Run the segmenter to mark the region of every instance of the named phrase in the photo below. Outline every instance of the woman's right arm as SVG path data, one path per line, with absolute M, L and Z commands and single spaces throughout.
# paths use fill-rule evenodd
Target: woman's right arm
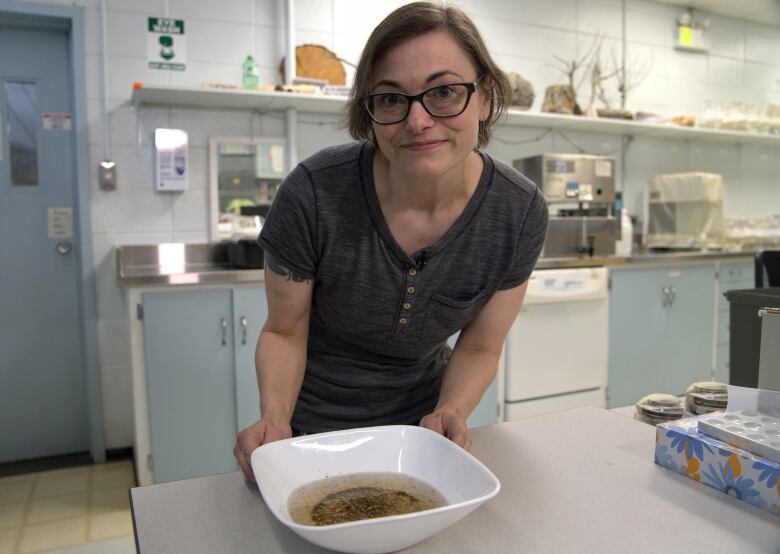
M 234 450 L 235 455 L 244 474 L 248 480 L 254 480 L 250 459 L 252 451 L 263 444 L 291 436 L 290 422 L 305 372 L 310 309 L 312 300 L 313 280 L 283 265 L 266 252 L 265 257 L 265 286 L 268 305 L 268 316 L 259 336 L 255 357 L 261 402 L 261 419 L 239 432 Z

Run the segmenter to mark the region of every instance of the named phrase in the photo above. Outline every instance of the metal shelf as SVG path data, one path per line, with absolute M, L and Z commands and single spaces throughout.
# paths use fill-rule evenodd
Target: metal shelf
M 332 113 L 342 113 L 346 102 L 344 97 L 314 94 L 261 91 L 252 91 L 240 89 L 222 89 L 150 86 L 133 90 L 132 101 L 137 105 L 151 105 L 182 106 L 206 108 L 250 109 L 274 111 L 281 111 L 291 108 L 307 112 Z
M 231 109 L 254 109 L 264 111 L 281 111 L 292 108 L 304 112 L 342 114 L 346 103 L 345 97 L 298 93 L 158 86 L 151 86 L 133 90 L 132 100 L 137 105 L 157 105 Z M 504 125 L 535 128 L 549 128 L 568 131 L 639 137 L 647 137 L 715 143 L 748 144 L 780 146 L 780 135 L 776 135 L 645 123 L 635 121 L 598 118 L 509 110 L 500 123 Z

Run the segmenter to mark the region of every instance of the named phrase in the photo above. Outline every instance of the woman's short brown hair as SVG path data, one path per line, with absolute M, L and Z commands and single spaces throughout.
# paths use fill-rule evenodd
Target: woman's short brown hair
M 460 8 L 421 1 L 408 4 L 393 11 L 374 29 L 365 46 L 355 72 L 353 85 L 346 109 L 346 126 L 355 140 L 374 140 L 372 121 L 363 104 L 363 97 L 372 92 L 373 71 L 377 63 L 389 50 L 408 39 L 436 30 L 447 30 L 473 63 L 484 83 L 492 87 L 489 117 L 480 123 L 477 148 L 481 148 L 488 143 L 495 123 L 506 108 L 506 100 L 510 97 L 511 87 L 506 75 L 492 59 L 480 34 L 472 20 Z

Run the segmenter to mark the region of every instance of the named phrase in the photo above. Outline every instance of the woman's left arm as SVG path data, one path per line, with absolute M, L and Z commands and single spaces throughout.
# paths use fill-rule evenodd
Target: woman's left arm
M 439 399 L 435 409 L 421 420 L 420 425 L 438 432 L 467 450 L 471 447 L 471 439 L 466 423 L 468 417 L 480 401 L 485 391 L 496 376 L 505 338 L 521 307 L 527 287 L 528 281 L 511 289 L 497 291 L 474 319 L 462 330 L 444 374 Z

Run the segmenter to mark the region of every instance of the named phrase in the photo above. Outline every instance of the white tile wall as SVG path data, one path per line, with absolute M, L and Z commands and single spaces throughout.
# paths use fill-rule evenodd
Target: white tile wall
M 193 19 L 187 26 L 187 62 L 215 62 L 213 63 L 240 65 L 248 54 L 254 55 L 252 38 L 253 26 L 245 21 L 240 23 Z
M 101 365 L 101 384 L 103 404 L 103 416 L 105 432 L 105 447 L 109 449 L 126 447 L 134 444 L 134 433 L 132 395 L 132 376 L 130 363 L 119 365 Z
M 780 52 L 780 31 L 776 28 L 771 27 L 750 22 L 745 23 L 745 59 L 752 61 L 763 62 L 773 64 L 777 64 L 778 60 L 778 52 Z
M 619 2 L 606 2 L 599 0 L 595 0 L 588 3 L 586 9 L 580 9 L 578 13 L 578 18 L 577 31 L 584 33 L 599 34 L 610 38 L 619 39 L 622 37 L 622 10 Z
M 708 37 L 712 43 L 711 53 L 715 55 L 743 60 L 745 51 L 745 35 L 746 23 L 742 21 L 715 15 L 709 15 L 710 25 L 707 31 Z
M 253 2 L 255 7 L 255 18 L 262 13 L 270 13 L 273 8 L 273 0 L 231 0 L 227 2 L 221 2 L 210 0 L 168 0 L 170 8 L 170 17 L 196 20 L 197 19 L 208 21 L 223 21 L 237 23 L 243 23 L 251 21 Z
M 300 32 L 307 30 L 311 30 L 331 34 L 333 33 L 333 25 L 334 11 L 333 2 L 318 0 L 296 0 L 295 5 L 295 11 L 296 25 Z
M 707 83 L 714 89 L 724 85 L 742 85 L 743 69 L 743 63 L 739 61 L 727 58 L 723 58 L 716 56 L 710 56 L 707 78 Z
M 554 151 L 554 134 L 546 129 L 519 128 L 513 127 L 499 127 L 495 131 L 492 139 L 485 151 L 511 166 L 514 160 Z
M 147 191 L 130 188 L 126 183 L 124 188 L 119 187 L 117 190 L 108 192 L 102 191 L 93 195 L 92 200 L 92 227 L 94 233 L 122 233 L 131 230 L 142 230 L 152 232 L 171 232 L 173 228 L 171 214 L 173 193 L 168 192 L 160 193 L 153 191 L 151 185 Z
M 518 22 L 523 22 L 548 27 L 573 31 L 577 29 L 578 0 L 550 0 L 543 2 L 532 0 L 467 0 L 460 3 L 469 14 L 476 17 L 490 17 L 496 19 Z
M 119 166 L 119 189 L 113 193 L 100 190 L 91 174 L 93 244 L 97 277 L 98 319 L 107 443 L 112 448 L 132 443 L 129 354 L 122 343 L 127 317 L 123 292 L 116 284 L 113 248 L 117 245 L 171 241 L 202 242 L 208 240 L 208 138 L 216 136 L 284 136 L 283 116 L 231 110 L 143 107 L 138 113 L 130 103 L 132 83 L 193 86 L 206 82 L 240 83 L 242 62 L 249 52 L 259 61 L 261 81 L 276 84 L 284 43 L 281 0 L 133 0 L 108 0 L 109 92 L 110 149 Z M 628 108 L 665 114 L 700 113 L 709 103 L 739 100 L 757 102 L 780 101 L 780 29 L 709 14 L 712 49 L 708 55 L 674 51 L 673 39 L 679 8 L 646 0 L 627 0 L 627 66 L 635 71 L 649 58 L 647 77 L 629 96 Z M 532 110 L 539 110 L 547 86 L 566 80 L 554 67 L 554 54 L 568 60 L 577 58 L 599 32 L 605 32 L 604 57 L 621 38 L 621 0 L 463 0 L 459 3 L 473 16 L 500 65 L 531 80 L 537 94 Z M 621 183 L 628 210 L 640 215 L 645 182 L 656 173 L 689 170 L 717 171 L 726 178 L 728 216 L 764 215 L 779 211 L 780 149 L 712 145 L 645 138 L 633 141 L 626 153 L 625 182 Z M 325 45 L 341 57 L 356 64 L 371 29 L 403 0 L 296 0 L 297 43 L 312 42 Z M 567 133 L 574 147 L 559 132 L 500 127 L 487 151 L 505 162 L 548 151 L 612 152 L 620 145 L 617 137 Z M 99 0 L 53 0 L 60 4 L 76 4 L 85 8 L 86 55 L 90 168 L 103 157 L 102 112 L 102 51 Z M 151 132 L 160 126 L 182 128 L 189 132 L 191 189 L 178 195 L 153 191 Z M 146 59 L 146 17 L 165 15 L 167 5 L 169 16 L 185 20 L 188 54 L 186 72 L 150 70 Z M 298 129 L 298 159 L 303 159 L 323 147 L 351 140 L 335 115 L 301 114 Z M 579 101 L 586 103 L 589 95 L 584 90 Z
M 162 16 L 164 13 L 165 0 L 134 0 L 131 2 L 124 0 L 107 0 L 106 4 L 109 11 L 126 11 L 143 13 L 149 16 Z M 99 0 L 95 0 L 96 5 L 100 4 Z
M 145 34 L 147 27 L 147 18 L 155 13 L 144 13 L 107 10 L 107 43 L 110 56 L 126 56 L 146 58 L 147 54 L 147 43 Z M 188 40 L 190 37 L 190 30 L 189 26 L 185 30 Z M 191 48 L 188 44 L 188 57 Z M 99 52 L 102 52 L 102 44 Z
M 745 61 L 743 64 L 744 70 L 742 80 L 743 83 L 751 88 L 757 89 L 764 93 L 764 97 L 767 97 L 776 101 L 780 100 L 780 66 L 759 62 Z
M 628 40 L 665 47 L 672 47 L 676 25 L 675 21 L 680 12 L 678 8 L 640 0 L 630 0 L 627 4 L 626 23 Z
M 208 230 L 208 193 L 204 190 L 195 190 L 191 189 L 185 192 L 174 194 L 172 201 L 172 213 L 173 227 L 175 232 L 188 233 L 196 233 L 204 229 L 204 225 Z

